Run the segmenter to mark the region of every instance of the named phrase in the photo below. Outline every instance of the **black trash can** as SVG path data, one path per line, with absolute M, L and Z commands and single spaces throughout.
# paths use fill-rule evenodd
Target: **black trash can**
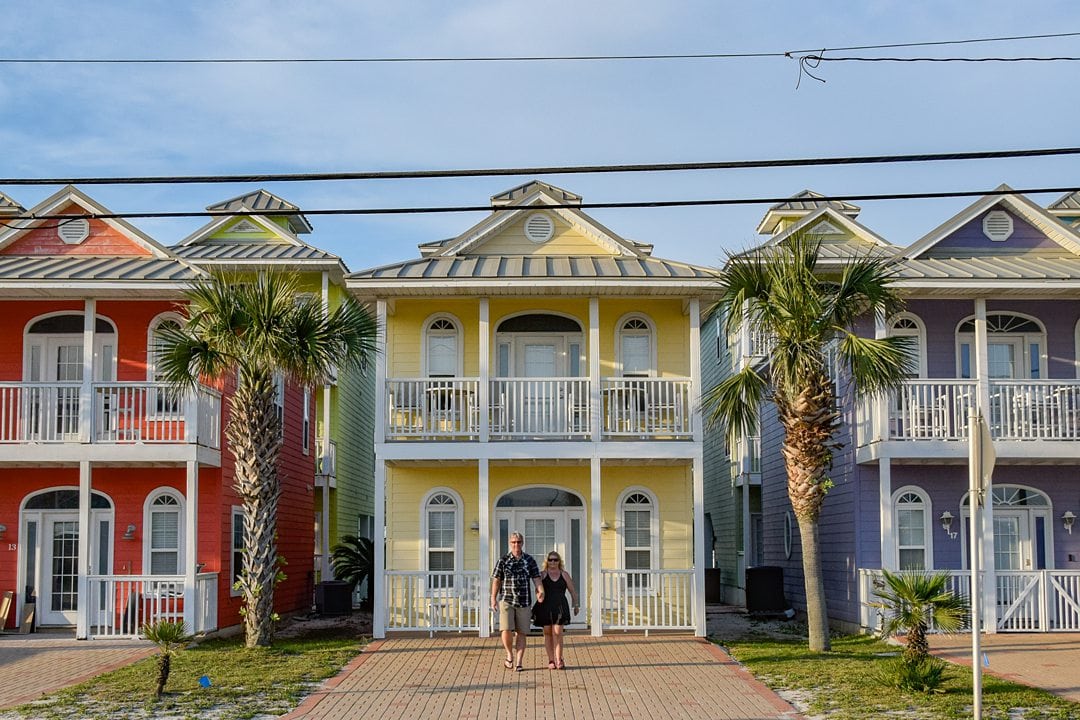
M 748 613 L 780 613 L 789 608 L 784 596 L 783 568 L 776 566 L 759 566 L 747 568 L 745 572 L 745 584 L 746 608 Z
M 707 604 L 719 604 L 723 602 L 722 568 L 705 568 L 704 572 L 705 576 L 705 595 Z
M 317 612 L 324 616 L 338 616 L 351 614 L 352 608 L 352 589 L 348 582 L 336 581 L 324 581 L 317 584 L 315 590 L 315 603 Z

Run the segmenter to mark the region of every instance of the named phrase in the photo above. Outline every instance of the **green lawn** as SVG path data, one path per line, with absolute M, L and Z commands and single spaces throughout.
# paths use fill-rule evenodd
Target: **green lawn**
M 717 640 L 755 675 L 773 689 L 794 691 L 809 703 L 808 714 L 825 715 L 831 720 L 859 719 L 878 717 L 934 719 L 971 717 L 971 672 L 967 667 L 951 666 L 941 693 L 930 695 L 908 693 L 885 687 L 877 679 L 883 665 L 900 649 L 867 636 L 846 636 L 833 638 L 831 653 L 817 654 L 807 651 L 805 638 L 778 639 L 750 637 L 732 641 Z M 1080 718 L 1080 704 L 1070 702 L 1045 692 L 984 675 L 983 717 L 988 718 L 1060 718 Z
M 179 653 L 174 659 L 166 694 L 160 701 L 152 699 L 156 673 L 156 661 L 153 657 L 51 695 L 47 704 L 35 703 L 22 706 L 16 710 L 25 717 L 53 720 L 94 717 L 162 717 L 199 718 L 214 710 L 214 717 L 223 720 L 250 718 L 262 714 L 280 715 L 291 710 L 322 680 L 337 673 L 340 668 L 361 651 L 365 641 L 358 638 L 317 637 L 277 640 L 271 649 L 245 649 L 241 638 L 210 640 Z M 203 675 L 209 678 L 211 686 L 205 689 L 198 681 Z

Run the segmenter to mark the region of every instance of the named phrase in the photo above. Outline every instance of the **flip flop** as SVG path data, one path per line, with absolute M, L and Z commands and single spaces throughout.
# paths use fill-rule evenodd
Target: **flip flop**
M 523 672 L 524 670 L 523 666 L 519 664 L 519 665 L 516 666 L 515 671 L 518 672 Z
M 504 667 L 509 670 L 514 668 L 514 667 L 512 660 L 508 660 L 508 659 L 503 661 Z
M 548 670 L 552 670 L 556 669 L 557 666 L 555 661 L 549 661 L 548 664 Z

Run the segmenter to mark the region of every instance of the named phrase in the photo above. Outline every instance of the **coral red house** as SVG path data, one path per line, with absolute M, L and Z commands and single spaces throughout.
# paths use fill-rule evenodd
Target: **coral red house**
M 11 590 L 14 599 L 0 626 L 75 626 L 78 638 L 136 635 L 142 622 L 160 617 L 184 619 L 192 631 L 207 631 L 239 623 L 240 598 L 232 588 L 242 548 L 242 506 L 232 487 L 232 458 L 223 442 L 232 384 L 203 385 L 191 392 L 176 392 L 157 380 L 154 346 L 158 329 L 179 321 L 184 289 L 207 276 L 123 220 L 8 220 L 0 232 L 0 488 L 0 595 Z M 283 490 L 278 525 L 280 551 L 289 564 L 275 596 L 279 612 L 309 607 L 312 588 L 314 455 L 302 451 L 311 445 L 313 430 L 303 417 L 303 389 L 283 382 L 280 396 L 286 431 L 281 463 Z M 109 212 L 76 188 L 66 187 L 31 210 L 37 216 Z M 0 194 L 0 220 L 23 215 L 22 207 Z

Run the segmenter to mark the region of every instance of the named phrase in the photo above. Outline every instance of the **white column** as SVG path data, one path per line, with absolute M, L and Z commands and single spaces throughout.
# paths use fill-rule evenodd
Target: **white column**
M 984 633 L 996 633 L 996 573 L 994 552 L 992 495 L 988 487 L 981 514 L 982 538 L 981 554 L 983 570 L 983 601 Z M 974 375 L 977 381 L 977 406 L 985 422 L 990 423 L 990 392 L 989 383 L 987 313 L 985 299 L 979 297 L 975 302 L 975 370 Z M 969 507 L 974 509 L 974 503 L 969 499 Z
M 600 374 L 599 300 L 599 297 L 590 297 L 589 303 L 588 351 L 591 405 L 590 422 L 590 434 L 593 442 L 599 442 L 601 438 L 602 414 L 603 413 Z
M 198 462 L 189 459 L 186 464 L 185 521 L 185 535 L 184 572 L 185 576 L 184 593 L 184 621 L 188 633 L 196 632 L 198 628 L 196 620 L 200 608 L 197 602 L 196 588 L 198 555 Z M 144 538 L 148 537 L 149 528 L 144 528 Z M 217 626 L 215 621 L 212 625 Z
M 590 549 L 590 564 L 591 610 L 590 615 L 591 635 L 597 637 L 602 636 L 602 607 L 601 603 L 602 593 L 602 584 L 601 565 L 602 561 L 601 544 L 601 526 L 602 516 L 601 493 L 601 465 L 600 458 L 594 456 L 590 460 L 590 478 L 591 482 L 590 495 L 591 536 Z
M 321 513 L 322 521 L 320 525 L 320 544 L 322 552 L 321 559 L 320 577 L 325 581 L 333 578 L 330 560 L 330 528 L 331 524 L 330 479 L 328 475 L 322 475 L 323 485 L 321 491 Z
M 691 399 L 694 404 L 692 414 L 692 434 L 693 440 L 698 449 L 701 450 L 703 439 L 703 431 L 702 414 L 700 398 L 702 397 L 701 358 L 700 304 L 698 298 L 692 298 L 689 302 L 688 312 L 689 316 L 689 343 L 690 361 Z
M 373 543 L 374 547 L 374 569 L 372 581 L 373 605 L 372 631 L 375 638 L 384 638 L 386 633 L 386 598 L 385 583 L 386 559 L 385 555 L 386 531 L 385 493 L 386 487 L 386 463 L 377 455 L 374 470 L 374 501 L 375 523 Z
M 887 456 L 879 458 L 879 511 L 881 568 L 889 570 L 896 570 L 896 529 L 893 525 L 892 485 L 891 480 L 891 459 Z M 930 517 L 926 519 L 927 523 L 931 521 Z
M 386 441 L 386 410 L 387 394 L 386 387 L 388 356 L 390 351 L 387 325 L 388 309 L 386 300 L 377 300 L 377 307 L 377 345 L 378 351 L 376 356 L 375 371 L 375 416 L 374 441 L 377 447 Z
M 329 548 L 330 526 L 329 518 L 330 506 L 329 502 L 330 488 L 330 475 L 323 473 L 322 478 L 323 484 L 322 488 L 323 508 L 322 539 L 323 559 L 322 576 L 324 580 L 332 577 Z M 329 461 L 331 433 L 331 414 L 332 390 L 330 384 L 323 385 L 322 400 L 323 429 L 321 445 L 318 450 L 319 454 L 319 461 L 323 463 L 323 471 L 329 470 Z M 336 459 L 333 471 L 336 478 Z
M 94 380 L 94 356 L 96 317 L 96 299 L 85 299 L 84 306 L 83 349 L 82 368 L 82 383 L 80 391 L 80 442 L 85 443 L 91 442 L 92 424 L 94 412 L 94 399 L 92 391 L 92 384 Z
M 478 590 L 479 612 L 479 637 L 484 638 L 489 637 L 491 632 L 490 593 L 491 581 L 488 576 L 492 567 L 490 548 L 491 546 L 490 535 L 491 531 L 490 510 L 489 464 L 488 458 L 479 458 L 478 463 L 478 484 L 479 510 L 478 514 L 479 534 L 479 563 L 480 577 Z
M 90 598 L 88 576 L 91 571 L 91 490 L 92 470 L 90 461 L 80 461 L 79 468 L 78 556 L 77 599 L 78 610 L 77 615 L 76 639 L 87 639 L 89 632 Z M 108 568 L 92 568 L 95 573 L 103 572 Z
M 703 460 L 700 444 L 693 459 L 692 471 L 693 477 L 694 539 L 693 613 L 695 628 L 695 636 L 702 637 L 706 636 L 705 589 L 704 575 L 705 561 L 704 534 L 704 519 Z M 744 484 L 743 491 L 748 491 L 748 480 Z
M 490 336 L 489 298 L 480 298 L 479 313 L 479 386 L 477 396 L 479 423 L 479 442 L 487 442 L 490 437 Z

